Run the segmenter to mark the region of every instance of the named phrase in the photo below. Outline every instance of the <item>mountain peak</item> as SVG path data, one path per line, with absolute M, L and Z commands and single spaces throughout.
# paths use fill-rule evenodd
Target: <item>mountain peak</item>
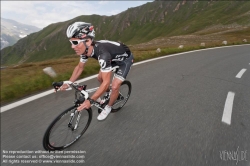
M 27 36 L 28 34 L 36 32 L 40 30 L 42 30 L 41 29 L 34 26 L 23 24 L 18 22 L 14 20 L 3 18 L 1 16 L 1 49 L 3 49 L 5 47 L 14 45 L 18 40 Z

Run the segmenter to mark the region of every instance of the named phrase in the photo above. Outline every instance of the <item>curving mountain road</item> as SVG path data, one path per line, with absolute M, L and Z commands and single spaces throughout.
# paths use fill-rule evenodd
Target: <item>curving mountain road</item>
M 94 107 L 94 117 L 88 130 L 79 141 L 65 151 L 72 155 L 74 150 L 82 151 L 84 165 L 97 166 L 117 165 L 124 166 L 163 166 L 167 165 L 185 166 L 189 165 L 196 166 L 210 165 L 227 166 L 250 166 L 250 45 L 218 48 L 191 52 L 133 66 L 128 77 L 132 84 L 132 93 L 128 102 L 120 112 L 110 114 L 106 121 L 97 122 L 97 111 Z M 46 158 L 48 154 L 39 153 L 35 155 L 35 151 L 43 150 L 42 143 L 43 134 L 50 123 L 61 111 L 70 106 L 73 100 L 73 92 L 63 92 L 49 95 L 1 113 L 1 165 L 55 165 L 53 164 L 27 164 L 21 163 L 21 158 L 27 157 L 24 162 L 29 162 L 37 160 L 41 162 L 55 162 L 55 159 Z M 89 88 L 98 86 L 96 78 L 85 82 Z M 71 162 L 72 156 L 67 157 L 64 161 Z M 36 158 L 31 159 L 27 151 L 34 151 L 29 154 Z M 72 163 L 64 165 L 81 165 Z M 12 155 L 10 151 L 18 152 Z

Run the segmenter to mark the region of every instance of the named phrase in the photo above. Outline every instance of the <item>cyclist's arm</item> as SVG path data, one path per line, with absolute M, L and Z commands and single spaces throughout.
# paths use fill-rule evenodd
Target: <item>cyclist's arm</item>
M 69 81 L 74 82 L 77 80 L 77 79 L 81 74 L 83 72 L 85 63 L 81 62 L 79 62 L 79 63 L 75 68 L 73 72 Z M 70 87 L 69 86 L 68 84 L 63 84 L 60 88 L 60 90 L 65 90 Z
M 96 101 L 103 93 L 105 93 L 108 88 L 109 88 L 111 75 L 112 75 L 112 74 L 111 70 L 110 72 L 101 72 L 103 81 L 99 88 L 97 90 L 93 95 L 91 98 L 91 99 Z
M 83 72 L 85 63 L 81 62 L 79 62 L 77 66 L 75 68 L 70 79 L 71 82 L 75 82 L 81 74 Z

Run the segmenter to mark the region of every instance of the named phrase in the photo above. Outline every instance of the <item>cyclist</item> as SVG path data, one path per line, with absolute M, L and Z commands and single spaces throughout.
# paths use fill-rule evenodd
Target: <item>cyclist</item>
M 85 63 L 86 63 L 89 57 L 91 57 L 99 61 L 100 66 L 100 70 L 97 78 L 100 83 L 100 87 L 98 89 L 91 97 L 92 100 L 98 101 L 101 95 L 108 91 L 112 74 L 111 70 L 113 66 L 119 66 L 119 69 L 115 72 L 114 78 L 112 82 L 112 86 L 109 103 L 105 107 L 103 111 L 98 115 L 97 120 L 104 120 L 108 115 L 111 111 L 111 107 L 117 98 L 119 94 L 119 90 L 120 86 L 125 79 L 133 63 L 133 56 L 129 48 L 125 44 L 117 42 L 111 41 L 106 40 L 94 41 L 95 33 L 94 28 L 91 23 L 81 22 L 76 22 L 68 26 L 66 34 L 71 44 L 72 49 L 74 49 L 75 53 L 80 56 L 80 61 L 74 70 L 70 79 L 71 82 L 75 82 L 82 72 L 83 72 Z M 91 104 L 89 100 L 85 100 L 77 109 L 79 111 L 90 108 Z M 68 84 L 64 84 L 61 88 L 62 91 L 68 88 Z

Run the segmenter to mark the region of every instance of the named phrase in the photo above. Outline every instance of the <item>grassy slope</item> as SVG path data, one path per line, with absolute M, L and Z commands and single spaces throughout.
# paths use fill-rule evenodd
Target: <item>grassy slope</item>
M 42 62 L 30 63 L 23 64 L 16 67 L 11 67 L 1 70 L 1 104 L 6 104 L 13 101 L 30 95 L 46 89 L 51 88 L 51 83 L 54 81 L 63 81 L 69 79 L 75 66 L 76 66 L 79 61 L 79 57 L 75 55 L 71 55 L 66 57 L 55 60 L 51 60 Z M 146 47 L 142 49 L 134 49 L 132 50 L 135 56 L 135 63 L 140 61 L 165 55 L 197 49 L 202 49 L 206 47 L 199 47 L 201 46 L 191 47 L 185 46 L 184 49 L 170 48 L 161 48 L 161 53 L 156 53 L 155 50 L 156 46 L 150 48 Z M 98 63 L 94 59 L 90 59 L 86 65 L 84 72 L 81 74 L 80 79 L 98 73 L 100 67 Z M 58 75 L 56 78 L 51 78 L 42 72 L 43 68 L 47 67 L 50 66 L 54 68 Z M 217 44 L 212 46 L 218 46 Z
M 250 2 L 244 4 L 240 1 L 236 1 L 225 4 L 217 5 L 210 4 L 210 7 L 205 8 L 208 2 L 204 3 L 196 3 L 196 5 L 190 5 L 186 8 L 180 7 L 178 11 L 173 12 L 168 5 L 165 9 L 159 8 L 159 4 L 155 4 L 160 12 L 156 12 L 150 8 L 150 3 L 146 4 L 136 11 L 128 9 L 136 13 L 129 13 L 124 12 L 118 15 L 109 17 L 104 17 L 96 15 L 88 16 L 81 16 L 63 23 L 53 24 L 45 28 L 39 33 L 30 34 L 28 38 L 21 39 L 15 46 L 6 48 L 3 52 L 13 55 L 8 60 L 9 64 L 21 60 L 19 53 L 27 55 L 29 63 L 14 67 L 1 70 L 1 103 L 6 103 L 51 87 L 51 82 L 55 81 L 66 80 L 69 78 L 75 66 L 79 61 L 78 57 L 72 55 L 75 54 L 70 47 L 68 40 L 65 36 L 66 26 L 77 20 L 83 20 L 87 22 L 91 22 L 95 25 L 97 34 L 102 32 L 102 36 L 98 39 L 111 39 L 125 41 L 128 43 L 139 43 L 146 42 L 158 36 L 167 37 L 177 35 L 190 34 L 194 33 L 202 36 L 219 32 L 222 30 L 214 29 L 207 31 L 199 31 L 212 26 L 236 23 L 245 25 L 249 24 L 249 14 L 241 15 L 249 11 Z M 147 44 L 144 48 L 136 49 L 132 47 L 137 62 L 146 59 L 187 50 L 195 49 L 199 49 L 199 46 L 189 48 L 185 46 L 184 50 L 180 50 L 173 48 L 167 48 L 167 45 L 161 47 L 163 52 L 159 54 L 155 53 L 155 48 L 158 48 L 161 43 L 157 43 L 149 47 Z M 244 36 L 250 41 L 250 29 L 247 28 L 242 30 L 225 32 L 224 36 L 228 38 L 231 44 L 240 44 Z M 98 62 L 90 61 L 84 72 L 81 76 L 81 78 L 97 73 L 99 69 Z M 48 66 L 52 66 L 59 75 L 55 80 L 42 73 L 42 69 Z M 130 20 L 128 28 L 121 29 L 122 25 L 129 23 L 123 20 Z M 170 5 L 176 6 L 179 2 L 173 1 Z M 27 44 L 30 46 L 25 50 L 20 49 Z M 224 14 L 230 11 L 235 17 Z M 128 19 L 135 14 L 139 16 L 132 19 Z M 164 23 L 159 23 L 158 19 L 164 19 Z M 161 13 L 167 9 L 167 15 Z M 215 43 L 210 46 L 219 46 Z M 199 8 L 204 9 L 198 13 Z M 143 18 L 146 20 L 138 20 L 138 18 Z M 152 18 L 151 22 L 146 18 Z M 231 10 L 236 7 L 238 10 Z M 194 12 L 191 12 L 191 7 Z M 40 50 L 37 52 L 33 51 Z M 63 56 L 66 58 L 61 58 Z
M 34 33 L 25 38 L 20 40 L 15 46 L 6 48 L 2 51 L 3 61 L 7 64 L 12 64 L 21 60 L 24 54 L 26 62 L 33 62 L 59 58 L 73 53 L 65 35 L 65 32 L 68 25 L 76 21 L 81 21 L 90 22 L 95 26 L 97 38 L 95 39 L 106 39 L 118 41 L 118 40 L 128 44 L 136 44 L 146 42 L 160 36 L 172 36 L 189 34 L 214 25 L 223 24 L 221 25 L 231 24 L 250 25 L 249 20 L 249 14 L 250 2 L 240 1 L 216 1 L 211 2 L 205 1 L 200 1 L 196 3 L 189 1 L 184 5 L 178 1 L 173 1 L 169 2 L 156 2 L 148 3 L 137 8 L 131 8 L 126 11 L 111 17 L 95 15 L 87 16 L 80 16 L 68 21 L 50 25 L 38 33 Z M 180 4 L 179 9 L 174 11 L 179 2 Z

